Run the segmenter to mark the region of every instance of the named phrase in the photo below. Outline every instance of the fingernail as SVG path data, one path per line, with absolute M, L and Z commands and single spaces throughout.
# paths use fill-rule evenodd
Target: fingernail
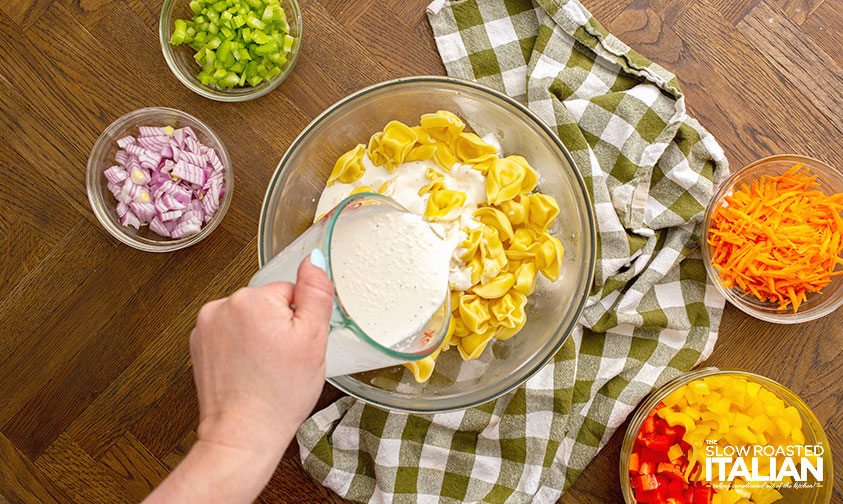
M 312 250 L 310 256 L 310 260 L 311 264 L 323 270 L 323 271 L 327 271 L 326 260 L 324 255 L 320 249 L 316 248 Z

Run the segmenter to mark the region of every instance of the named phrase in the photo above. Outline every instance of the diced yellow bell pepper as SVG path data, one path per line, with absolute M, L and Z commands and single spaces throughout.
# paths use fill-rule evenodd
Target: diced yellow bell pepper
M 736 435 L 735 433 L 730 431 L 730 432 L 726 433 L 723 437 L 728 443 L 734 446 L 738 446 L 742 444 L 742 442 L 741 438 Z
M 718 390 L 723 388 L 726 383 L 728 383 L 729 377 L 721 375 L 717 375 L 713 376 L 710 376 L 703 378 L 703 381 L 708 384 L 711 390 Z
M 765 487 L 759 489 L 753 493 L 752 501 L 756 504 L 770 504 L 783 498 L 782 494 L 775 489 L 770 487 Z
M 668 408 L 675 406 L 678 402 L 684 395 L 685 390 L 685 386 L 684 386 L 677 389 L 672 392 L 662 400 L 662 403 Z
M 702 445 L 710 433 L 711 431 L 711 427 L 702 425 L 699 425 L 691 430 L 686 431 L 685 435 L 683 436 L 683 440 L 688 443 L 694 445 Z
M 689 404 L 689 405 L 698 404 L 700 403 L 700 400 L 690 387 L 689 387 L 685 389 L 685 394 L 684 396 Z
M 709 385 L 704 381 L 697 380 L 688 385 L 689 387 L 696 395 L 701 396 L 705 396 L 710 394 L 711 392 Z
M 751 428 L 757 433 L 774 433 L 775 426 L 767 415 L 762 414 L 757 416 L 756 416 L 750 421 L 749 426 Z
M 669 407 L 664 407 L 666 408 L 661 408 L 657 410 L 656 411 L 657 416 L 661 417 L 662 419 L 666 418 L 668 414 L 675 412 L 675 410 Z
M 749 444 L 754 444 L 758 441 L 756 437 L 745 425 L 740 427 L 736 427 L 731 431 L 742 441 Z
M 694 420 L 696 421 L 701 419 L 701 414 L 696 408 L 689 406 L 682 410 L 682 412 L 690 417 Z
M 795 429 L 791 432 L 791 436 L 793 440 L 795 445 L 803 445 L 805 442 L 805 437 L 801 430 L 802 429 Z
M 755 417 L 766 413 L 763 403 L 757 400 L 749 405 L 745 412 L 747 414 L 750 416 Z
M 700 414 L 703 421 L 713 421 L 717 422 L 719 426 L 717 432 L 720 434 L 724 434 L 729 431 L 730 427 L 728 420 L 724 417 L 713 412 L 709 411 L 705 411 Z
M 664 418 L 667 423 L 671 426 L 681 425 L 686 428 L 686 432 L 693 430 L 695 426 L 695 424 L 692 418 L 686 414 L 678 412 L 669 412 Z
M 779 416 L 774 416 L 776 417 L 772 417 L 772 421 L 774 422 L 782 436 L 789 437 L 792 430 L 792 426 L 783 418 Z
M 731 400 L 727 397 L 723 397 L 717 401 L 713 403 L 708 405 L 708 409 L 716 414 L 724 416 L 728 414 L 731 404 Z
M 745 427 L 749 425 L 752 420 L 752 418 L 740 412 L 735 412 L 734 427 Z
M 758 393 L 762 387 L 760 383 L 754 382 L 747 382 L 747 392 L 748 396 L 754 399 L 758 398 Z
M 673 444 L 668 451 L 668 457 L 670 461 L 674 463 L 684 456 L 684 452 L 679 444 Z
M 743 498 L 750 499 L 752 496 L 751 492 L 743 487 L 747 484 L 742 479 L 739 483 L 736 479 L 733 490 L 737 493 Z
M 742 496 L 733 489 L 730 489 L 720 494 L 722 498 L 721 504 L 736 504 L 740 500 Z
M 802 418 L 800 414 L 796 408 L 792 406 L 786 407 L 783 411 L 783 415 L 786 421 L 791 425 L 794 430 L 802 428 Z
M 730 387 L 727 391 L 726 395 L 730 396 L 734 404 L 741 408 L 745 407 L 745 403 L 747 395 L 746 382 L 742 380 L 733 380 Z

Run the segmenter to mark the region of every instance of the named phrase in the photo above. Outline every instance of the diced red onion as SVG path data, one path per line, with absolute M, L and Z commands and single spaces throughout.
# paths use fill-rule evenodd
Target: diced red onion
M 170 210 L 184 210 L 188 206 L 184 203 L 176 199 L 170 194 L 164 194 L 160 198 L 166 205 Z
M 201 229 L 201 225 L 191 222 L 180 222 L 173 230 L 171 234 L 171 238 L 181 238 L 192 235 L 198 233 Z
M 138 145 L 134 144 L 128 144 L 124 149 L 125 151 L 133 156 L 138 157 L 146 153 L 146 150 L 142 147 Z
M 149 223 L 150 230 L 162 236 L 167 237 L 171 237 L 170 231 L 164 224 L 161 220 L 159 216 L 155 216 Z
M 184 155 L 176 164 L 172 170 L 172 174 L 194 184 L 201 186 L 205 183 L 206 173 L 203 169 L 186 161 Z
M 163 222 L 171 221 L 179 218 L 183 215 L 184 211 L 182 210 L 173 210 L 167 212 L 161 213 L 160 217 Z
M 119 150 L 115 155 L 115 160 L 118 164 L 122 165 L 126 165 L 126 164 L 133 156 L 128 153 L 128 152 L 124 150 Z
M 181 131 L 185 138 L 191 138 L 196 139 L 197 137 L 193 129 L 189 126 L 185 126 L 174 131 L 174 135 L 175 134 Z
M 191 193 L 186 189 L 180 186 L 179 186 L 170 193 L 175 200 L 185 205 L 189 203 L 192 199 Z
M 127 210 L 125 214 L 121 218 L 121 224 L 124 226 L 129 226 L 134 227 L 136 230 L 140 228 L 141 223 L 137 216 L 130 210 Z
M 213 149 L 209 149 L 209 150 L 206 156 L 210 164 L 216 172 L 222 172 L 224 168 L 216 153 Z
M 156 210 L 154 206 L 151 202 L 147 202 L 133 201 L 129 205 L 133 213 L 143 222 L 147 222 L 151 220 L 156 214 Z
M 120 166 L 116 165 L 109 168 L 104 172 L 106 179 L 110 182 L 114 184 L 119 184 L 129 176 L 126 170 Z
M 164 127 L 140 126 L 138 126 L 138 141 L 142 138 L 154 136 L 167 135 L 166 129 Z
M 133 136 L 129 135 L 119 139 L 116 141 L 118 145 L 121 149 L 125 148 L 127 145 L 136 143 L 135 142 L 135 138 Z
M 165 237 L 180 238 L 199 232 L 203 224 L 209 222 L 220 206 L 220 200 L 225 194 L 224 168 L 215 150 L 200 143 L 192 128 L 186 127 L 175 130 L 169 127 L 141 126 L 137 138 L 128 135 L 116 141 L 120 149 L 114 156 L 118 164 L 104 171 L 108 188 L 117 200 L 117 211 L 123 225 L 137 228 L 148 223 L 151 231 Z
M 147 169 L 138 167 L 132 170 L 130 176 L 133 183 L 140 186 L 147 184 L 151 178 L 150 173 Z
M 174 160 L 178 162 L 184 161 L 188 163 L 192 164 L 200 168 L 205 168 L 208 164 L 208 160 L 202 155 L 191 152 L 185 151 L 181 151 L 179 159 Z

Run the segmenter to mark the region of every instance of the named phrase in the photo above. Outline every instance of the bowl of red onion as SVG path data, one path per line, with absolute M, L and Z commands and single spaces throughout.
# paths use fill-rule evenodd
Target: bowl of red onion
M 232 200 L 234 179 L 233 171 L 228 154 L 219 138 L 207 125 L 187 113 L 170 108 L 153 107 L 136 110 L 117 119 L 102 133 L 93 146 L 87 165 L 87 192 L 94 214 L 109 233 L 122 242 L 137 249 L 154 252 L 167 252 L 191 246 L 209 235 L 222 220 Z

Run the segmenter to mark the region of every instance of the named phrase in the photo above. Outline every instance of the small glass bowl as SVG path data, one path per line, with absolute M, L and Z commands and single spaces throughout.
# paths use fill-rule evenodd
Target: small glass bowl
M 824 446 L 823 463 L 823 480 L 820 487 L 801 489 L 793 488 L 780 490 L 784 498 L 779 502 L 783 504 L 826 504 L 830 502 L 833 489 L 833 471 L 831 447 L 822 426 L 810 409 L 796 394 L 778 382 L 760 375 L 735 369 L 719 369 L 714 366 L 691 371 L 676 378 L 650 394 L 638 407 L 630 421 L 622 443 L 620 457 L 620 479 L 623 496 L 626 504 L 637 504 L 630 481 L 628 468 L 636 437 L 649 413 L 666 397 L 675 390 L 693 381 L 706 377 L 717 375 L 724 375 L 740 377 L 760 384 L 784 401 L 785 405 L 796 407 L 802 419 L 805 445 L 820 445 Z
M 702 244 L 702 254 L 706 270 L 718 291 L 732 304 L 744 312 L 754 317 L 765 321 L 784 324 L 794 324 L 810 321 L 830 314 L 843 304 L 843 275 L 832 277 L 831 283 L 823 289 L 821 293 L 807 293 L 807 300 L 802 303 L 795 314 L 791 309 L 779 310 L 777 303 L 760 301 L 750 293 L 746 293 L 737 286 L 728 288 L 723 285 L 719 271 L 712 265 L 713 250 L 707 239 L 714 211 L 724 202 L 725 197 L 744 184 L 750 185 L 764 175 L 780 175 L 798 163 L 802 163 L 815 175 L 820 185 L 816 188 L 828 195 L 843 192 L 843 173 L 836 169 L 818 160 L 800 155 L 785 154 L 772 156 L 755 161 L 733 174 L 720 185 L 708 206 L 705 215 L 705 223 Z
M 287 77 L 297 61 L 302 39 L 302 18 L 298 2 L 294 0 L 280 0 L 280 6 L 284 9 L 289 27 L 289 34 L 293 37 L 294 41 L 286 62 L 278 75 L 255 86 L 236 87 L 223 89 L 202 84 L 197 77 L 200 69 L 193 56 L 196 52 L 187 43 L 176 46 L 169 44 L 175 19 L 192 19 L 194 14 L 189 5 L 189 0 L 164 0 L 159 23 L 159 35 L 161 48 L 168 66 L 178 79 L 187 87 L 203 97 L 224 102 L 237 102 L 251 100 L 262 96 L 273 90 Z
M 234 177 L 232 165 L 227 152 L 221 141 L 207 125 L 187 113 L 175 109 L 160 107 L 153 107 L 136 110 L 120 117 L 107 127 L 95 142 L 88 160 L 86 181 L 88 197 L 95 215 L 100 222 L 110 234 L 122 242 L 134 248 L 151 252 L 168 252 L 188 247 L 200 241 L 210 234 L 221 222 L 232 201 L 234 185 Z M 208 223 L 204 224 L 199 233 L 184 238 L 174 239 L 163 237 L 151 231 L 148 226 L 142 226 L 138 231 L 131 227 L 122 225 L 116 211 L 117 202 L 107 186 L 107 181 L 104 175 L 105 170 L 116 163 L 114 156 L 119 149 L 116 140 L 127 135 L 137 136 L 137 126 L 170 126 L 176 129 L 187 126 L 193 129 L 201 143 L 216 150 L 218 156 L 224 167 L 225 194 L 217 211 Z

